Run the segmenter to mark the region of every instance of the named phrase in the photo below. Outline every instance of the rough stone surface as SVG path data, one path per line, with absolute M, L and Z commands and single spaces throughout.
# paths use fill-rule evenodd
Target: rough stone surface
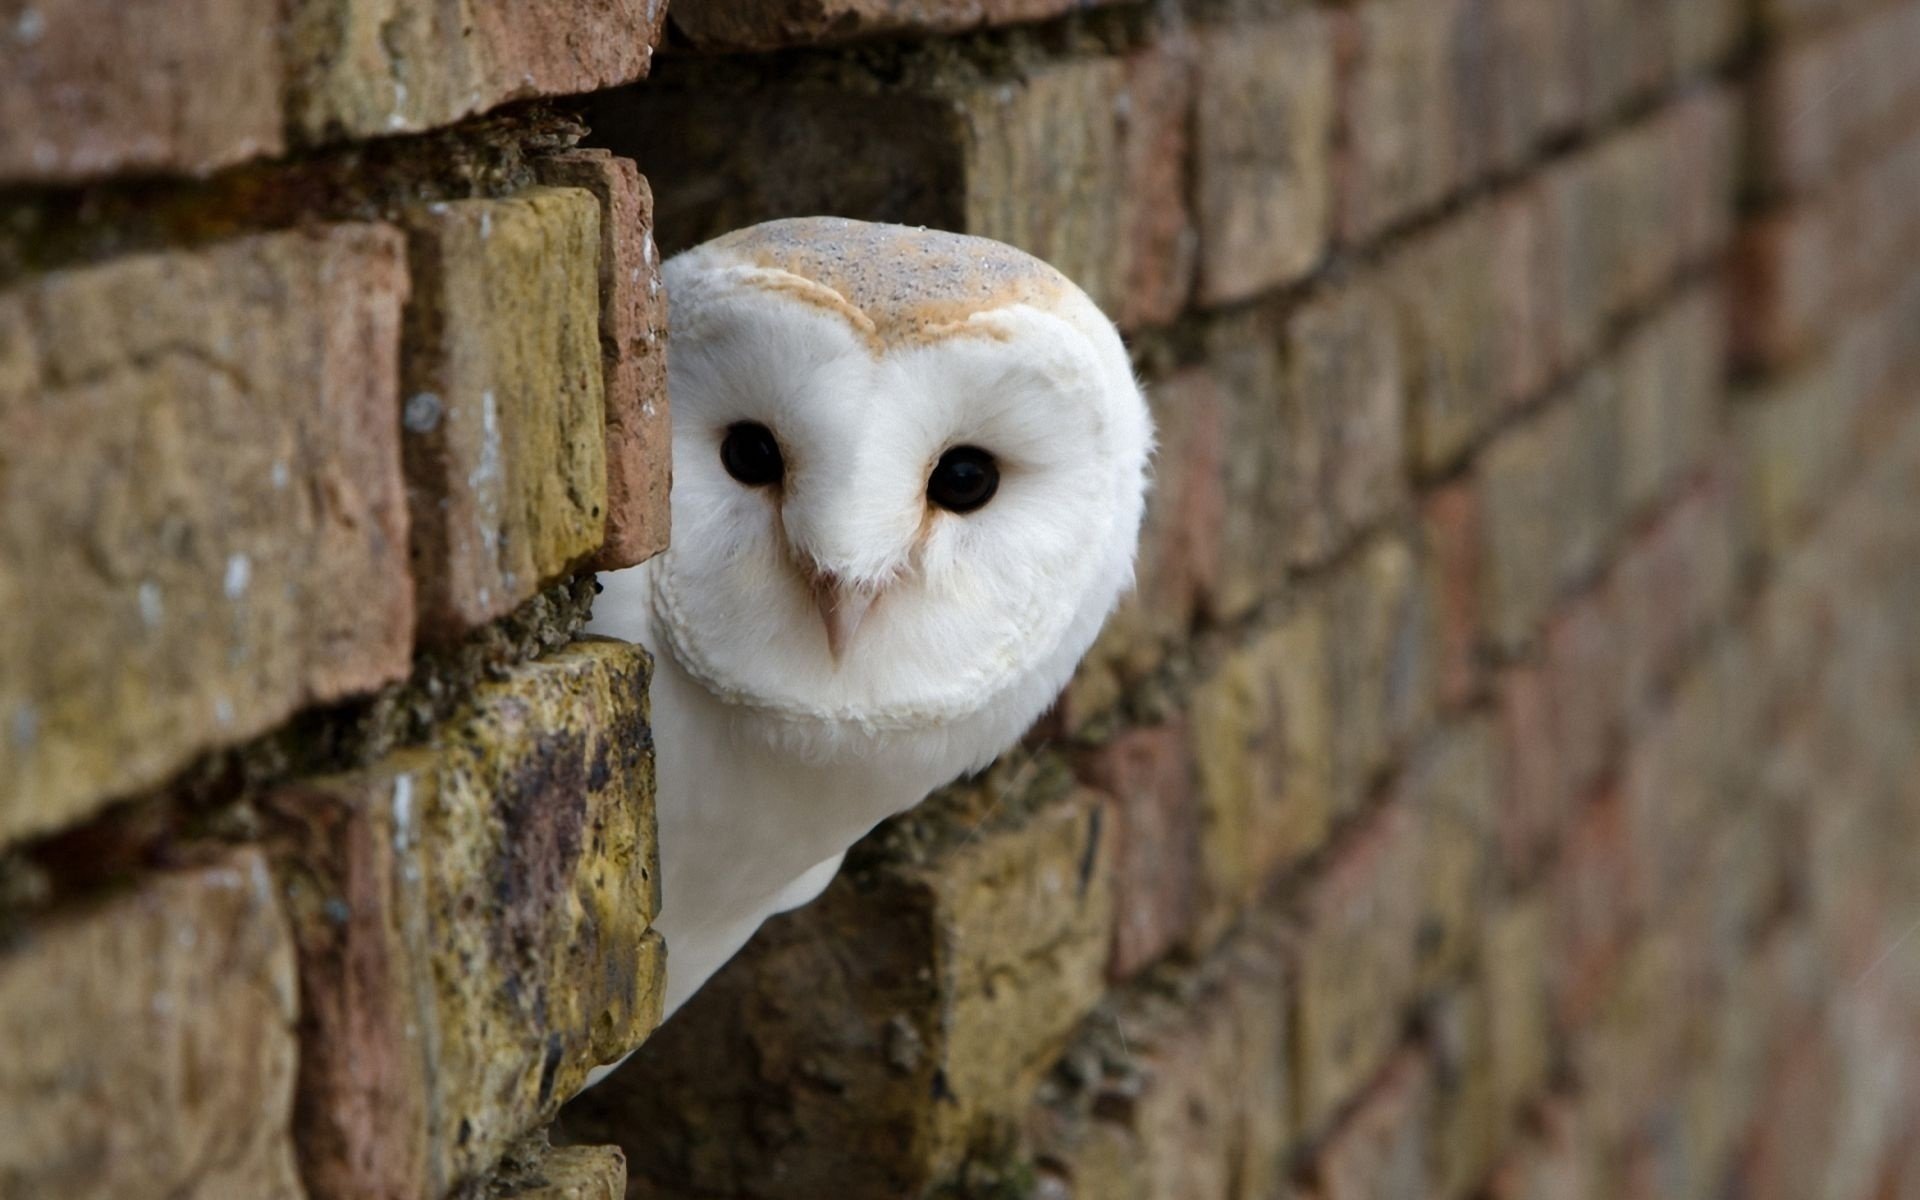
M 569 1140 L 618 1140 L 627 1151 L 634 1190 L 643 1195 L 805 1196 L 833 1192 L 859 1198 L 910 1195 L 959 1162 L 971 1140 L 1032 1091 L 1103 988 L 1112 922 L 1111 854 L 1097 795 L 1076 791 L 1040 805 L 1009 828 L 978 828 L 993 817 L 995 798 L 982 795 L 978 814 L 940 835 L 946 846 L 925 859 L 845 871 L 813 905 L 777 918 L 620 1072 L 569 1107 L 564 1128 Z M 1010 808 L 1031 804 L 1016 789 L 998 801 Z
M 513 1162 L 496 1175 L 483 1192 L 484 1200 L 624 1200 L 626 1193 L 626 1166 L 624 1153 L 615 1146 L 564 1146 L 542 1148 L 532 1162 Z
M 512 1141 L 551 1116 L 596 1067 L 638 1046 L 659 1020 L 665 960 L 660 938 L 647 930 L 658 901 L 644 651 L 621 643 L 585 640 L 478 689 L 469 708 L 439 729 L 428 748 L 404 751 L 361 773 L 286 784 L 267 801 L 269 837 L 300 956 L 302 1064 L 296 1126 L 304 1178 L 313 1197 L 365 1198 L 433 1196 L 485 1173 Z
M 578 188 L 535 188 L 509 199 L 438 202 L 406 213 L 415 292 L 407 314 L 402 417 L 421 632 L 441 640 L 500 616 L 601 547 L 607 516 L 607 428 L 602 360 L 600 279 L 601 213 L 593 194 Z
M 290 125 L 303 139 L 313 141 L 417 131 L 448 123 L 510 101 L 591 91 L 645 77 L 665 21 L 666 5 L 658 0 L 522 0 L 508 5 L 471 0 L 426 4 L 397 0 L 294 0 L 289 9 L 286 40 L 292 77 Z
M 401 308 L 408 284 L 399 237 L 383 226 L 345 225 L 228 241 L 200 251 L 137 256 L 48 275 L 0 296 L 0 605 L 9 614 L 0 631 L 0 841 L 58 828 L 129 792 L 159 784 L 199 752 L 260 734 L 302 707 L 370 690 L 408 672 L 413 628 L 396 400 Z
M 1329 236 L 1333 209 L 1331 167 L 1334 114 L 1334 43 L 1327 17 L 1307 9 L 1280 21 L 1199 31 L 1198 44 L 1193 186 L 1200 239 L 1198 297 L 1204 306 L 1228 303 L 1300 278 L 1320 261 Z
M 8 4 L 0 17 L 0 182 L 68 182 L 120 172 L 158 171 L 200 173 L 281 150 L 280 55 L 275 35 L 276 6 L 268 0 L 192 0 L 163 7 L 106 0 L 34 0 Z
M 125 892 L 38 921 L 0 958 L 0 1099 L 9 1115 L 0 1130 L 0 1195 L 95 1200 L 161 1194 L 195 1200 L 245 1196 L 269 1200 L 300 1200 L 290 1127 L 296 1062 L 294 957 L 269 873 L 257 852 L 216 855 L 203 865 L 142 876 Z
M 666 548 L 669 530 L 668 497 L 671 479 L 671 453 L 666 371 L 668 299 L 660 272 L 661 259 L 653 234 L 653 202 L 650 187 L 631 161 L 602 150 L 574 150 L 539 161 L 536 168 L 545 184 L 589 189 L 601 203 L 600 277 L 601 329 L 607 433 L 607 514 L 605 540 L 592 565 L 600 571 L 632 566 Z

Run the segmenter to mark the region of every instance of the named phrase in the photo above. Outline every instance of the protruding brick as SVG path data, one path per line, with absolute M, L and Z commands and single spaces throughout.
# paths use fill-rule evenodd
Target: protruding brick
M 67 182 L 121 172 L 204 172 L 282 149 L 281 68 L 276 33 L 278 6 L 268 0 L 191 0 L 162 7 L 105 0 L 34 0 L 8 6 L 0 33 L 5 67 L 0 72 L 0 182 Z
M 589 1070 L 632 1050 L 660 1020 L 664 959 L 660 939 L 647 928 L 658 902 L 644 651 L 619 642 L 578 642 L 478 689 L 470 707 L 439 729 L 434 748 L 404 751 L 359 774 L 289 783 L 267 799 L 268 830 L 301 961 L 302 1067 L 297 1126 L 303 1173 L 311 1197 L 437 1196 L 488 1171 L 508 1145 L 543 1122 L 583 1083 Z
M 661 259 L 654 239 L 652 191 L 631 160 L 615 157 L 605 150 L 572 150 L 537 162 L 541 181 L 555 186 L 584 188 L 594 193 L 601 206 L 599 265 L 604 400 L 607 424 L 607 510 L 605 540 L 592 565 L 601 571 L 633 566 L 666 548 L 669 531 L 668 497 L 672 472 L 666 373 L 667 296 L 661 276 Z
M 404 676 L 410 665 L 413 625 L 396 403 L 401 305 L 408 286 L 399 237 L 383 226 L 346 225 L 235 240 L 198 251 L 139 256 L 49 275 L 0 296 L 0 587 L 7 617 L 0 630 L 0 841 L 63 826 L 130 792 L 159 784 L 201 752 L 258 735 L 306 704 L 334 701 Z
M 1233 302 L 1302 277 L 1320 261 L 1329 236 L 1332 213 L 1331 158 L 1335 102 L 1332 34 L 1327 17 L 1305 9 L 1277 22 L 1204 30 L 1200 32 L 1195 121 L 1195 207 L 1200 235 L 1199 300 L 1209 305 Z
M 1398 347 L 1384 295 L 1367 285 L 1352 285 L 1320 295 L 1291 316 L 1287 330 L 1288 385 L 1283 402 L 1282 487 L 1290 529 L 1289 550 L 1296 561 L 1320 561 L 1393 510 L 1403 498 L 1405 402 Z
M 422 636 L 445 639 L 502 615 L 601 547 L 607 516 L 607 443 L 599 298 L 600 206 L 585 190 L 536 188 L 509 199 L 435 203 L 407 213 L 415 293 L 408 311 L 402 420 Z
M 1197 804 L 1185 722 L 1130 730 L 1088 755 L 1080 771 L 1090 784 L 1112 797 L 1115 921 L 1109 973 L 1116 979 L 1127 977 L 1162 956 L 1192 926 L 1197 909 L 1201 812 Z
M 442 4 L 410 4 L 384 0 L 293 0 L 285 42 L 291 62 L 290 124 L 308 142 L 426 130 L 514 100 L 589 92 L 645 77 L 665 22 L 666 4 L 654 0 L 525 0 L 503 5 L 464 0 Z
M 571 1104 L 565 1119 L 571 1139 L 622 1143 L 635 1189 L 800 1198 L 832 1193 L 854 1200 L 887 1200 L 922 1190 L 1008 1113 L 1019 1111 L 1104 987 L 1112 924 L 1111 857 L 1099 798 L 1090 792 L 1061 793 L 1044 774 L 1031 793 L 1011 784 L 964 793 L 966 812 L 939 801 L 875 835 L 882 844 L 899 837 L 897 854 L 845 870 L 815 903 L 773 919 L 624 1069 Z M 995 828 L 995 814 L 1026 814 Z
M 0 1103 L 10 1115 L 0 1127 L 0 1193 L 12 1197 L 93 1197 L 162 1194 L 200 1200 L 243 1196 L 282 1200 L 302 1198 L 289 1130 L 296 1065 L 294 960 L 268 871 L 256 853 L 242 850 L 198 866 L 140 878 L 122 894 L 34 924 L 0 959 Z

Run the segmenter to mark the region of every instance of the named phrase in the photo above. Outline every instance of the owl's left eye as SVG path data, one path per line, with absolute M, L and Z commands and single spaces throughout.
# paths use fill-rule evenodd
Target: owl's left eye
M 997 490 L 999 475 L 996 461 L 987 451 L 971 446 L 959 446 L 947 450 L 940 458 L 929 478 L 926 494 L 932 502 L 947 510 L 962 514 L 976 511 L 990 501 Z

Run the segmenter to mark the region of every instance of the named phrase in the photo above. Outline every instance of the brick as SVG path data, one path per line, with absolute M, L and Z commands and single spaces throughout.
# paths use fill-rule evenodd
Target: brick
M 1200 233 L 1198 297 L 1203 306 L 1228 303 L 1301 278 L 1321 260 L 1332 221 L 1331 147 L 1334 116 L 1334 49 L 1330 24 L 1323 14 L 1303 10 L 1279 21 L 1200 31 L 1194 142 L 1194 207 Z
M 1643 705 L 1670 676 L 1687 650 L 1720 624 L 1733 599 L 1736 582 L 1736 547 L 1733 529 L 1731 481 L 1724 473 L 1706 477 L 1635 537 L 1620 556 L 1613 580 L 1622 644 L 1621 668 L 1630 709 Z
M 0 1029 L 10 1050 L 0 1062 L 0 1094 L 10 1115 L 0 1135 L 0 1192 L 10 1196 L 104 1197 L 158 1192 L 188 1198 L 247 1196 L 291 1199 L 302 1196 L 289 1133 L 296 1065 L 294 964 L 285 921 L 259 855 L 239 850 L 198 865 L 143 876 L 118 894 L 34 923 L 0 958 Z
M 1624 667 L 1631 653 L 1624 647 L 1629 634 L 1623 626 L 1613 586 L 1602 586 L 1588 591 L 1566 604 L 1547 622 L 1541 667 L 1549 714 L 1544 744 L 1560 763 L 1556 775 L 1573 795 L 1582 795 L 1598 781 L 1611 762 L 1627 706 L 1628 673 Z
M 1076 1027 L 1102 995 L 1112 927 L 1111 852 L 1096 794 L 1066 792 L 1043 774 L 1033 790 L 964 792 L 965 812 L 932 801 L 908 817 L 910 838 L 937 842 L 849 868 L 810 906 L 774 918 L 623 1070 L 568 1106 L 568 1139 L 619 1142 L 628 1153 L 630 1187 L 736 1195 L 888 1197 L 914 1193 L 959 1164 L 971 1141 L 1024 1106 Z M 1011 824 L 983 828 L 996 812 L 1027 813 Z M 741 1129 L 762 1129 L 769 1137 L 739 1137 Z
M 1482 568 L 1479 535 L 1481 524 L 1477 492 L 1470 483 L 1461 482 L 1434 489 L 1422 498 L 1423 557 L 1434 625 L 1433 669 L 1437 701 L 1444 710 L 1465 705 L 1480 689 L 1479 649 L 1481 642 L 1479 588 Z
M 501 6 L 465 0 L 452 4 L 412 5 L 386 0 L 296 0 L 289 12 L 286 42 L 291 74 L 289 101 L 290 126 L 303 140 L 314 141 L 418 131 L 446 124 L 510 101 L 594 91 L 645 77 L 664 23 L 666 5 L 644 0 L 545 0 Z
M 264 0 L 196 0 L 162 10 L 105 0 L 11 5 L 6 20 L 7 66 L 0 84 L 0 180 L 43 183 L 72 182 L 124 171 L 201 173 L 281 150 L 280 57 L 275 36 L 276 6 Z
M 1430 1195 L 1428 1125 L 1434 1099 L 1430 1065 L 1410 1051 L 1397 1057 L 1351 1115 L 1331 1134 L 1310 1168 L 1319 1185 L 1318 1200 L 1366 1200 L 1370 1197 Z
M 546 1149 L 537 1160 L 493 1181 L 482 1195 L 488 1200 L 622 1200 L 627 1195 L 625 1155 L 615 1146 L 565 1146 Z
M 1537 893 L 1482 910 L 1485 927 L 1481 975 L 1488 1027 L 1497 1034 L 1489 1043 L 1489 1069 L 1495 1112 L 1508 1120 L 1544 1091 L 1553 1063 L 1554 1049 L 1546 965 L 1551 959 L 1552 928 L 1547 898 Z
M 1293 314 L 1287 324 L 1287 385 L 1283 401 L 1282 489 L 1291 527 L 1290 554 L 1300 562 L 1321 560 L 1395 509 L 1404 497 L 1403 455 L 1404 403 L 1398 348 L 1384 296 L 1377 290 L 1359 284 L 1319 295 Z
M 1125 58 L 1125 87 L 1119 97 L 1120 142 L 1126 190 L 1123 200 L 1124 237 L 1128 266 L 1123 292 L 1115 307 L 1115 322 L 1124 329 L 1168 324 L 1184 310 L 1194 284 L 1199 241 L 1189 200 L 1188 164 L 1191 153 L 1195 85 L 1193 44 L 1185 38 L 1166 40 Z
M 1537 383 L 1542 372 L 1527 360 L 1546 331 L 1539 317 L 1540 298 L 1525 293 L 1542 282 L 1528 262 L 1527 229 L 1502 229 L 1503 223 L 1527 220 L 1516 204 L 1483 205 L 1413 236 L 1388 262 L 1384 283 L 1398 327 L 1413 461 L 1424 471 L 1437 473 L 1451 466 Z
M 1491 1055 L 1496 1041 L 1485 996 L 1468 985 L 1441 992 L 1425 1006 L 1422 1019 L 1431 1066 L 1429 1074 L 1431 1099 L 1427 1107 L 1428 1195 L 1447 1200 L 1471 1195 L 1490 1171 L 1509 1122 L 1509 1114 L 1497 1109 Z
M 1109 972 L 1116 979 L 1125 978 L 1164 955 L 1192 925 L 1197 911 L 1201 819 L 1184 721 L 1129 730 L 1085 757 L 1079 772 L 1090 785 L 1111 797 L 1115 922 Z
M 1502 746 L 1504 779 L 1499 818 L 1501 857 L 1507 876 L 1517 880 L 1529 880 L 1567 825 L 1573 800 L 1558 742 L 1547 672 L 1535 664 L 1520 664 L 1503 670 L 1495 680 L 1495 695 Z
M 1650 92 L 1663 82 L 1669 27 L 1673 22 L 1662 5 L 1641 0 L 1575 0 L 1569 6 L 1569 72 L 1577 82 L 1583 123 L 1598 126 L 1634 99 Z M 1704 0 L 1717 5 L 1721 0 Z
M 1417 873 L 1417 821 L 1406 809 L 1388 808 L 1370 820 L 1336 855 L 1309 891 L 1296 967 L 1299 980 L 1292 1041 L 1297 1067 L 1295 1127 L 1308 1136 L 1320 1129 L 1385 1066 L 1401 1036 L 1405 1008 L 1411 1001 L 1417 974 L 1417 939 L 1421 897 Z
M 1496 856 L 1496 824 L 1502 779 L 1492 720 L 1474 719 L 1446 727 L 1409 765 L 1400 782 L 1396 801 L 1412 810 L 1419 828 L 1419 874 L 1423 888 L 1416 938 L 1422 985 L 1435 987 L 1457 973 L 1474 955 L 1479 943 L 1480 913 L 1494 895 Z
M 607 440 L 597 284 L 601 223 L 599 203 L 584 189 L 534 188 L 508 199 L 440 202 L 406 213 L 414 285 L 403 363 L 405 454 L 422 635 L 444 640 L 500 616 L 600 548 L 606 521 Z
M 1479 64 L 1455 59 L 1486 50 L 1487 39 L 1454 37 L 1467 9 L 1464 0 L 1415 3 L 1410 0 L 1368 0 L 1352 9 L 1347 36 L 1352 45 L 1351 62 L 1343 63 L 1344 141 L 1339 172 L 1338 226 L 1342 239 L 1359 243 L 1441 201 L 1471 175 L 1473 150 L 1468 132 L 1473 88 L 1489 79 Z
M 1298 477 L 1284 462 L 1287 378 L 1278 333 L 1257 315 L 1244 315 L 1214 323 L 1208 342 L 1208 370 L 1217 385 L 1223 409 L 1222 484 L 1226 507 L 1218 532 L 1219 574 L 1203 598 L 1204 613 L 1218 622 L 1237 620 L 1285 591 L 1287 555 L 1274 552 L 1275 531 L 1290 530 L 1297 515 L 1286 508 L 1290 481 Z
M 1630 510 L 1642 510 L 1675 487 L 1702 459 L 1717 427 L 1725 392 L 1727 296 L 1715 287 L 1693 290 L 1637 329 L 1619 349 L 1621 470 L 1620 501 Z
M 1325 841 L 1332 819 L 1332 687 L 1328 618 L 1318 606 L 1307 605 L 1247 647 L 1228 657 L 1213 675 L 1199 685 L 1192 700 L 1193 748 L 1199 786 L 1202 879 L 1206 902 L 1200 942 L 1210 941 L 1251 901 L 1278 870 L 1316 850 Z
M 1570 821 L 1563 852 L 1548 885 L 1552 897 L 1550 965 L 1555 1021 L 1562 1028 L 1584 1026 L 1603 1007 L 1633 924 L 1640 912 L 1646 873 L 1634 858 L 1636 845 L 1631 826 L 1632 799 L 1617 788 L 1607 788 L 1589 799 Z
M 596 1066 L 632 1050 L 660 1020 L 665 963 L 660 938 L 646 928 L 659 904 L 643 650 L 620 643 L 588 640 L 568 647 L 476 689 L 470 706 L 438 729 L 432 748 L 403 751 L 356 774 L 304 780 L 280 787 L 267 801 L 268 833 L 300 957 L 302 1074 L 296 1125 L 304 1179 L 312 1197 L 436 1195 L 484 1174 L 515 1139 L 551 1117 Z
M 1738 301 L 1734 314 L 1735 349 L 1740 363 L 1750 369 L 1782 365 L 1801 355 L 1829 334 L 1838 290 L 1835 229 L 1823 211 L 1810 207 L 1767 214 L 1742 228 L 1735 252 L 1734 279 Z
M 1508 169 L 1522 164 L 1542 141 L 1573 128 L 1580 115 L 1578 81 L 1567 65 L 1576 8 L 1568 3 L 1541 3 L 1536 0 L 1481 0 L 1468 8 L 1483 24 L 1479 26 L 1492 42 L 1489 86 L 1491 99 L 1489 141 L 1492 165 Z
M 1435 709 L 1433 661 L 1434 625 L 1422 572 L 1409 543 L 1394 535 L 1376 539 L 1338 568 L 1328 583 L 1326 598 L 1331 669 L 1334 812 L 1341 815 L 1354 810 L 1400 748 L 1410 743 L 1426 727 Z
M 580 150 L 554 155 L 535 164 L 543 183 L 592 191 L 601 206 L 599 274 L 606 439 L 607 510 L 605 540 L 592 564 L 596 570 L 615 570 L 634 565 L 666 548 L 669 529 L 668 501 L 671 455 L 666 376 L 667 299 L 653 229 L 651 189 L 632 162 L 603 150 Z
M 769 50 L 792 46 L 835 43 L 878 36 L 948 33 L 1047 19 L 1088 7 L 1088 0 L 908 0 L 832 0 L 826 3 L 803 3 L 798 0 L 781 0 L 772 4 L 739 0 L 683 0 L 672 12 L 673 25 L 695 46 L 708 50 Z
M 1597 1200 L 1606 1195 L 1595 1176 L 1594 1159 L 1579 1112 L 1571 1103 L 1558 1099 L 1544 1110 L 1539 1131 L 1523 1140 L 1495 1173 L 1489 1189 L 1490 1200 Z
M 1486 629 L 1496 645 L 1513 650 L 1527 643 L 1560 594 L 1593 574 L 1618 522 L 1619 440 L 1619 392 L 1617 376 L 1609 369 L 1593 372 L 1542 413 L 1498 437 L 1478 459 L 1475 471 L 1483 520 L 1483 596 Z
M 136 256 L 45 276 L 0 297 L 0 591 L 10 618 L 0 630 L 0 707 L 11 735 L 0 763 L 0 841 L 49 831 L 87 816 L 107 801 L 159 784 L 203 751 L 258 735 L 304 705 L 335 701 L 405 676 L 411 665 L 413 600 L 405 556 L 406 518 L 399 463 L 396 387 L 401 304 L 408 285 L 398 237 L 382 226 L 346 225 L 235 240 L 192 252 Z
M 1037 1162 L 1067 1196 L 1164 1200 L 1211 1195 L 1271 1196 L 1283 1181 L 1288 1134 L 1286 1123 L 1286 979 L 1275 937 L 1251 931 L 1230 941 L 1172 995 L 1150 990 L 1128 995 L 1093 1017 L 1080 1042 L 1042 1093 L 1044 1103 L 1030 1120 Z M 1099 1062 L 1098 1074 L 1069 1086 L 1063 1080 L 1085 1059 Z

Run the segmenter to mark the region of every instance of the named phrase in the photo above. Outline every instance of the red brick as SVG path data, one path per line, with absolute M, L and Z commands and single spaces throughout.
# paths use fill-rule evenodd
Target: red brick
M 1360 1104 L 1323 1144 L 1310 1169 L 1317 1182 L 1319 1200 L 1368 1200 L 1375 1197 L 1429 1196 L 1427 1132 L 1434 1099 L 1430 1065 L 1420 1056 L 1407 1051 L 1396 1058 Z
M 132 879 L 123 891 L 80 909 L 28 924 L 0 958 L 0 1032 L 8 1049 L 0 1058 L 0 1099 L 9 1115 L 0 1129 L 0 1188 L 10 1197 L 80 1197 L 163 1194 L 193 1200 L 243 1196 L 287 1200 L 305 1195 L 295 1170 L 290 1127 L 297 1060 L 293 1028 L 297 1012 L 292 948 L 271 879 L 257 852 L 239 851 L 204 863 Z
M 1553 898 L 1551 960 L 1552 991 L 1558 1027 L 1579 1028 L 1592 1020 L 1605 1001 L 1638 910 L 1642 886 L 1630 827 L 1629 798 L 1611 787 L 1588 799 L 1571 824 L 1561 859 L 1547 885 Z
M 1503 670 L 1495 681 L 1505 778 L 1499 826 L 1502 858 L 1510 878 L 1529 879 L 1567 825 L 1572 801 L 1558 747 L 1548 675 L 1537 665 L 1520 665 Z
M 1079 771 L 1089 784 L 1110 796 L 1111 834 L 1115 867 L 1113 952 L 1107 969 L 1114 979 L 1126 978 L 1161 957 L 1187 931 L 1196 915 L 1200 820 L 1184 721 L 1128 731 L 1087 756 Z
M 1320 261 L 1328 238 L 1332 207 L 1330 168 L 1334 113 L 1333 43 L 1329 22 L 1322 14 L 1306 9 L 1277 22 L 1204 30 L 1198 36 L 1195 133 L 1195 209 L 1200 236 L 1198 291 L 1201 304 L 1229 303 L 1302 277 Z
M 1443 708 L 1455 708 L 1466 704 L 1480 689 L 1481 602 L 1479 596 L 1481 572 L 1479 533 L 1482 519 L 1478 509 L 1478 494 L 1470 482 L 1462 481 L 1434 490 L 1423 497 L 1424 560 L 1427 568 L 1435 626 L 1434 667 L 1437 698 Z
M 1339 170 L 1338 229 L 1343 240 L 1361 242 L 1441 201 L 1467 178 L 1471 167 L 1463 127 L 1468 115 L 1463 111 L 1465 68 L 1457 78 L 1454 55 L 1484 38 L 1457 44 L 1454 37 L 1466 0 L 1367 0 L 1345 15 L 1351 52 L 1343 71 L 1343 141 Z
M 5 70 L 0 71 L 0 181 L 67 182 L 121 172 L 181 172 L 197 174 L 281 150 L 280 57 L 276 36 L 277 6 L 265 0 L 190 0 L 163 8 L 105 0 L 40 0 L 9 6 L 1 36 L 7 43 Z
M 1052 18 L 1090 6 L 1088 0 L 880 0 L 828 0 L 824 2 L 737 0 L 679 0 L 672 10 L 672 23 L 692 44 L 706 50 L 770 50 L 784 47 L 833 43 L 880 36 L 949 33 Z
M 631 160 L 615 157 L 605 150 L 573 150 L 538 161 L 536 167 L 544 184 L 591 190 L 602 205 L 599 268 L 604 394 L 607 423 L 607 510 L 605 542 L 591 564 L 598 570 L 614 570 L 634 565 L 666 548 L 669 530 L 668 503 L 671 455 L 666 369 L 667 297 L 660 271 L 661 259 L 653 236 L 652 191 Z
M 307 141 L 424 130 L 515 100 L 589 92 L 645 77 L 664 25 L 666 6 L 653 0 L 527 0 L 507 5 L 394 5 L 384 0 L 296 0 L 290 11 L 285 44 L 291 61 L 290 124 Z
M 1116 323 L 1125 329 L 1168 324 L 1184 310 L 1194 283 L 1199 236 L 1190 210 L 1187 168 L 1191 150 L 1195 81 L 1192 43 L 1182 39 L 1164 41 L 1125 59 L 1125 87 L 1119 98 L 1120 150 L 1124 162 L 1127 275 L 1115 312 Z
M 1390 807 L 1369 820 L 1338 852 L 1308 892 L 1297 964 L 1299 982 L 1293 1039 L 1298 1075 L 1295 1124 L 1304 1135 L 1319 1130 L 1387 1064 L 1399 1040 L 1416 985 L 1418 925 L 1421 901 L 1417 871 L 1417 819 L 1405 809 Z
M 600 549 L 606 521 L 606 431 L 599 289 L 600 207 L 589 192 L 572 188 L 532 188 L 512 198 L 438 203 L 408 211 L 409 253 L 415 283 L 403 362 L 405 453 L 422 635 L 444 640 L 495 619 Z
M 1611 587 L 1591 589 L 1566 605 L 1549 621 L 1545 631 L 1543 668 L 1547 702 L 1550 707 L 1548 744 L 1559 759 L 1558 774 L 1573 795 L 1582 794 L 1596 782 L 1608 766 L 1619 734 L 1626 697 L 1624 636 Z
M 137 256 L 50 274 L 0 296 L 0 439 L 9 461 L 0 479 L 0 579 L 9 619 L 0 626 L 0 701 L 15 751 L 0 757 L 0 840 L 50 830 L 87 816 L 109 800 L 161 783 L 201 752 L 261 734 L 307 704 L 332 702 L 404 677 L 411 665 L 413 623 L 396 406 L 401 308 L 408 287 L 399 238 L 386 226 L 343 225 L 233 240 L 198 250 Z
M 1287 385 L 1283 400 L 1282 487 L 1290 525 L 1289 546 L 1295 561 L 1310 562 L 1325 558 L 1398 507 L 1404 496 L 1403 448 L 1405 403 L 1398 348 L 1384 294 L 1366 285 L 1352 285 L 1318 295 L 1292 314 L 1287 326 Z
M 1628 544 L 1615 567 L 1613 589 L 1617 604 L 1627 696 L 1630 706 L 1643 705 L 1670 675 L 1688 649 L 1721 621 L 1733 598 L 1736 562 L 1730 479 L 1723 472 L 1705 478 Z

